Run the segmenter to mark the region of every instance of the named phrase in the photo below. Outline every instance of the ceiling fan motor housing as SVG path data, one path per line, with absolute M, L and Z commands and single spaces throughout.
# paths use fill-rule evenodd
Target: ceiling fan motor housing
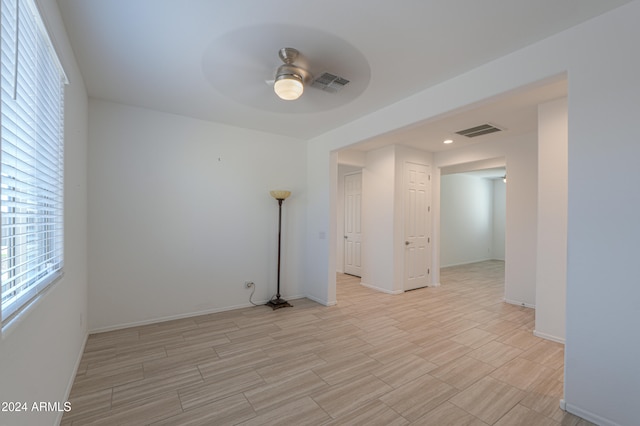
M 276 82 L 280 79 L 290 76 L 294 76 L 294 78 L 300 79 L 304 85 L 312 83 L 313 77 L 309 71 L 293 64 L 300 54 L 297 49 L 286 47 L 279 50 L 279 57 L 285 63 L 279 67 L 276 72 L 275 78 Z
M 286 48 L 281 48 L 279 51 L 279 56 L 282 61 L 286 64 L 292 64 L 296 59 L 299 55 L 299 51 L 295 48 L 285 47 Z

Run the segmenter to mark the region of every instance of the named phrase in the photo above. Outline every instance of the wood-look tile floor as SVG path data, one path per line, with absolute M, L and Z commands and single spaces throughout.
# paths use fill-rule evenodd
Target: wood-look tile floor
M 591 423 L 558 409 L 563 389 L 563 345 L 533 337 L 534 310 L 503 303 L 504 263 L 496 260 L 442 269 L 440 287 L 419 289 L 399 295 L 382 294 L 361 286 L 358 278 L 339 274 L 337 288 L 338 306 L 326 307 L 305 299 L 292 301 L 294 307 L 272 311 L 266 305 L 90 335 L 70 396 L 72 410 L 64 415 L 62 425 L 464 425 L 468 426 L 559 425 L 585 426 Z

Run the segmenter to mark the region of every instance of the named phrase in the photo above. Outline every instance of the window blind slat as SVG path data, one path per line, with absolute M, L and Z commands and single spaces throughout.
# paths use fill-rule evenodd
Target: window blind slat
M 4 321 L 19 310 L 60 275 L 63 264 L 63 113 L 64 74 L 33 0 L 2 0 L 0 41 L 2 65 L 0 69 L 1 124 L 0 131 L 2 138 L 0 154 L 0 212 L 2 236 L 0 242 L 1 263 L 0 282 L 0 318 Z

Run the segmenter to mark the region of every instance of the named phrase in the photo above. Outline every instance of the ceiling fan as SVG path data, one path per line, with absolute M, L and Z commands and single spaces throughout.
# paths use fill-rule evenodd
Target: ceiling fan
M 343 87 L 347 85 L 350 81 L 343 78 L 326 72 L 321 74 L 318 78 L 314 78 L 310 71 L 306 69 L 300 64 L 296 63 L 296 61 L 300 55 L 297 49 L 289 47 L 279 49 L 279 56 L 283 63 L 276 71 L 273 83 L 274 91 L 278 97 L 284 100 L 296 100 L 303 94 L 305 86 L 314 87 L 332 93 L 336 92 Z

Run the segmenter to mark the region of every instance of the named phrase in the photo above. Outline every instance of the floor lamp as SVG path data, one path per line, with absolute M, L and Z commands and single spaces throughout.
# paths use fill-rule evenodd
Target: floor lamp
M 290 196 L 291 192 L 282 190 L 270 191 L 270 195 L 278 201 L 279 207 L 278 239 L 278 253 L 277 276 L 277 295 L 269 301 L 266 305 L 272 307 L 274 310 L 285 307 L 293 307 L 287 301 L 281 298 L 280 291 L 280 270 L 281 248 L 281 232 L 282 210 L 283 201 Z

